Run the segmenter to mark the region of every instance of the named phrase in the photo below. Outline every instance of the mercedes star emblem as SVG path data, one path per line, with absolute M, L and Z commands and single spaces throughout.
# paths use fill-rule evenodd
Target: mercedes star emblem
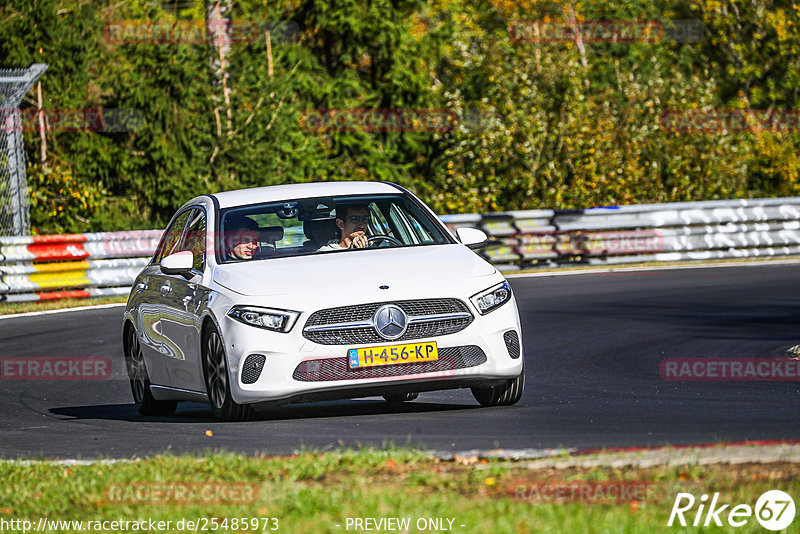
M 406 331 L 408 324 L 408 317 L 404 311 L 399 307 L 393 304 L 389 304 L 380 307 L 375 313 L 372 320 L 374 328 L 379 335 L 385 339 L 390 340 L 395 340 L 402 336 Z

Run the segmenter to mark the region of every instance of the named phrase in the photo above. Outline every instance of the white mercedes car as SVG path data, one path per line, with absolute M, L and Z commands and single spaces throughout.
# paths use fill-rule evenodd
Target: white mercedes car
M 124 351 L 135 404 L 142 415 L 172 414 L 180 400 L 209 403 L 215 417 L 222 420 L 244 420 L 253 412 L 253 406 L 330 399 L 382 396 L 388 403 L 414 400 L 419 392 L 468 387 L 482 406 L 512 405 L 520 399 L 524 384 L 524 358 L 518 309 L 510 287 L 501 273 L 471 250 L 486 245 L 487 235 L 476 229 L 459 229 L 453 234 L 425 204 L 407 190 L 387 182 L 326 182 L 265 187 L 198 196 L 181 207 L 171 220 L 152 259 L 135 280 L 124 314 Z

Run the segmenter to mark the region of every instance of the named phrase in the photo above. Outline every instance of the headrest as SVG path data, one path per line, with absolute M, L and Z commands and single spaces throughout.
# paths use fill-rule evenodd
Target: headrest
M 304 233 L 307 238 L 311 240 L 326 240 L 335 238 L 336 229 L 335 220 L 331 218 L 327 219 L 319 219 L 304 221 L 303 226 Z
M 254 220 L 248 217 L 233 214 L 233 215 L 226 216 L 224 226 L 225 230 L 232 233 L 244 230 L 258 230 L 258 223 Z
M 282 240 L 284 236 L 284 231 L 283 227 L 279 226 L 272 226 L 268 227 L 259 228 L 258 233 L 259 237 L 259 241 L 266 241 L 272 244 Z

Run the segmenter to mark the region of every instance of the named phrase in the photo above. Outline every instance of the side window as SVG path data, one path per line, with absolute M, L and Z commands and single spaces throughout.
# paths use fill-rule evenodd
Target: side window
M 392 226 L 396 228 L 398 236 L 404 244 L 414 244 L 418 243 L 418 239 L 412 233 L 403 211 L 395 202 L 390 203 L 389 216 Z
M 390 205 L 389 214 L 390 221 L 396 228 L 398 233 L 406 244 L 429 244 L 437 241 L 421 220 L 424 220 L 419 211 L 412 206 L 392 202 Z
M 416 217 L 416 213 L 409 211 L 405 213 L 407 214 L 407 219 L 416 235 L 421 243 L 433 243 L 435 240 L 424 226 Z
M 204 210 L 198 208 L 192 211 L 185 234 L 184 241 L 180 248 L 184 250 L 192 251 L 194 259 L 193 268 L 199 271 L 203 271 L 205 264 L 206 230 L 206 216 Z
M 392 236 L 392 233 L 388 223 L 385 218 L 379 206 L 374 202 L 369 205 L 371 217 L 370 226 L 373 233 Z
M 172 224 L 166 231 L 160 245 L 154 258 L 154 263 L 160 263 L 163 258 L 171 254 L 180 250 L 179 247 L 184 229 L 193 210 L 186 210 L 177 217 Z

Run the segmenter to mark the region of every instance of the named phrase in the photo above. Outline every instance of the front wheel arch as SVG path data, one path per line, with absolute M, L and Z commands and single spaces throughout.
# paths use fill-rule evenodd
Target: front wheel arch
M 509 406 L 517 403 L 521 398 L 524 390 L 525 378 L 525 363 L 523 357 L 522 362 L 522 370 L 518 376 L 499 385 L 486 388 L 476 387 L 470 388 L 474 397 L 483 407 L 504 406 Z
M 212 412 L 217 419 L 224 421 L 243 421 L 249 419 L 253 413 L 252 407 L 240 404 L 232 399 L 232 379 L 224 339 L 219 329 L 212 319 L 208 318 L 204 323 L 201 339 L 201 364 L 206 392 Z

